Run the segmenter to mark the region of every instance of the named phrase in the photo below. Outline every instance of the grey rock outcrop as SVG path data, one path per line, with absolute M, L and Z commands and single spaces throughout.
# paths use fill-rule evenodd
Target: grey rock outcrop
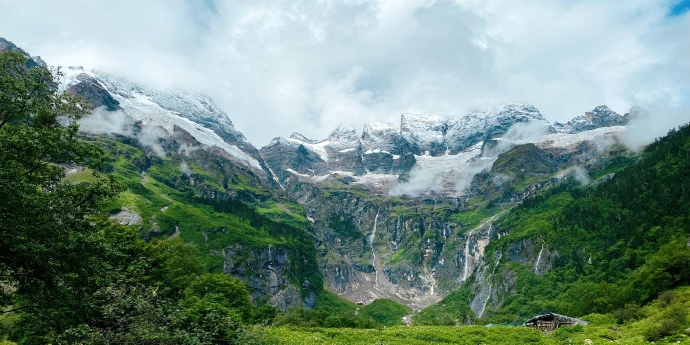
M 235 244 L 226 248 L 223 252 L 223 272 L 238 277 L 248 285 L 251 291 L 251 297 L 255 300 L 262 300 L 284 311 L 293 306 L 302 306 L 313 307 L 315 294 L 312 292 L 303 297 L 301 288 L 291 283 L 292 277 L 291 272 L 295 269 L 294 265 L 299 265 L 290 260 L 289 251 L 284 248 L 268 246 L 260 250 L 250 250 L 239 244 Z
M 477 112 L 453 119 L 424 115 L 402 115 L 400 126 L 376 123 L 366 125 L 360 138 L 351 126 L 340 127 L 324 140 L 312 140 L 296 134 L 288 139 L 277 138 L 260 151 L 292 198 L 301 204 L 314 224 L 318 258 L 322 275 L 329 289 L 353 301 L 366 301 L 376 298 L 390 298 L 416 308 L 427 306 L 470 281 L 476 284 L 472 308 L 480 315 L 500 304 L 515 278 L 485 263 L 484 252 L 491 239 L 501 235 L 497 228 L 492 228 L 496 214 L 471 228 L 456 216 L 475 207 L 476 200 L 488 201 L 496 211 L 516 205 L 526 197 L 557 184 L 573 174 L 576 168 L 589 166 L 606 157 L 605 149 L 597 144 L 598 140 L 615 143 L 616 130 L 587 132 L 576 136 L 560 131 L 546 121 L 536 108 L 526 105 L 508 105 L 483 112 Z M 550 263 L 557 254 L 548 249 L 525 244 L 514 253 L 502 253 L 504 262 L 515 260 L 534 265 L 538 274 L 551 268 Z M 397 183 L 417 183 L 416 175 L 433 174 L 449 188 L 437 192 L 413 194 L 401 193 L 401 198 L 390 198 L 390 188 Z M 468 178 L 467 187 L 459 192 L 453 178 Z M 609 122 L 594 121 L 594 127 L 600 128 Z
M 596 106 L 592 111 L 587 112 L 583 115 L 577 116 L 565 124 L 557 123 L 553 126 L 559 131 L 567 133 L 577 133 L 602 127 L 621 126 L 627 125 L 630 119 L 630 114 L 621 115 L 614 112 L 605 105 Z
M 80 74 L 75 78 L 79 81 L 67 89 L 66 92 L 76 95 L 85 99 L 90 102 L 92 109 L 95 108 L 104 107 L 105 110 L 110 111 L 122 110 L 118 101 L 114 99 L 106 89 L 99 83 L 97 79 L 85 74 Z

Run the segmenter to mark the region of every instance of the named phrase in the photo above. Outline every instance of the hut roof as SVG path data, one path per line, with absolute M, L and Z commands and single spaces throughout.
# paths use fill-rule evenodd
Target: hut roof
M 524 325 L 534 324 L 538 321 L 556 321 L 557 323 L 575 325 L 587 325 L 588 322 L 579 319 L 558 314 L 554 313 L 549 313 L 545 314 L 536 316 L 529 320 L 524 323 Z

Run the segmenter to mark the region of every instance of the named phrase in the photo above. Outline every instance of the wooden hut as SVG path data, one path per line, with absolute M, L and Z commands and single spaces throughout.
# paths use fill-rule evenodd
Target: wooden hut
M 523 326 L 529 327 L 537 329 L 541 331 L 549 331 L 554 330 L 560 327 L 566 326 L 583 325 L 587 325 L 588 322 L 575 318 L 553 313 L 547 313 L 549 314 L 539 315 L 534 317 L 523 324 Z

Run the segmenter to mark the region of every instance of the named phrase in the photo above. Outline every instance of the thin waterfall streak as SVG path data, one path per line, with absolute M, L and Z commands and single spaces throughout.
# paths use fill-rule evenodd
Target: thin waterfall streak
M 481 310 L 478 317 L 481 318 L 484 313 L 486 307 L 491 296 L 492 290 L 492 283 L 490 283 L 488 291 L 487 297 L 484 302 Z
M 377 229 L 377 223 L 379 215 L 379 211 L 378 210 L 375 219 L 374 226 L 372 232 L 369 237 L 370 241 L 370 246 L 372 253 L 372 265 L 374 269 L 375 277 L 375 288 L 378 289 L 378 272 L 376 266 L 376 256 L 374 247 L 374 243 Z
M 469 246 L 471 237 L 474 231 L 473 229 L 468 235 L 465 246 L 465 262 L 463 274 L 463 281 L 466 281 L 468 277 L 469 265 Z
M 543 242 L 540 250 L 541 251 L 539 251 L 537 259 L 534 266 L 534 272 L 535 274 L 539 272 L 538 271 L 539 266 L 542 256 L 544 250 L 544 246 Z

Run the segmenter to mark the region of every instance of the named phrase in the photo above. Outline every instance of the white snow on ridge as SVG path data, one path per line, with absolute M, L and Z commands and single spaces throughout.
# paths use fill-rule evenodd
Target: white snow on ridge
M 391 155 L 394 160 L 396 160 L 400 158 L 401 157 L 400 155 L 392 154 L 388 151 L 379 149 L 378 148 L 376 149 L 370 149 L 364 152 L 363 154 L 366 155 L 378 153 L 382 153 L 386 154 Z
M 80 79 L 80 75 L 84 74 L 92 78 L 97 79 L 93 71 L 88 70 L 84 70 L 82 66 L 71 66 L 69 67 L 59 67 L 59 70 L 62 75 L 59 78 L 59 82 L 58 91 L 63 92 L 70 87 L 82 81 Z M 105 88 L 105 85 L 99 81 L 98 82 Z M 56 74 L 54 77 L 58 77 Z
M 320 156 L 320 157 L 324 162 L 328 162 L 328 155 L 326 150 L 326 146 L 330 145 L 330 140 L 325 140 L 314 144 L 303 141 L 298 139 L 292 138 L 288 138 L 287 141 L 298 144 L 299 145 L 303 145 L 306 149 L 315 153 Z
M 329 173 L 325 175 L 316 175 L 311 177 L 312 180 L 319 182 L 325 181 L 328 177 L 335 175 L 339 175 L 351 177 L 356 177 L 353 172 L 343 171 L 329 171 Z
M 391 183 L 398 180 L 399 175 L 395 174 L 379 174 L 368 172 L 364 175 L 360 176 L 354 176 L 355 180 L 355 184 L 373 185 L 378 186 L 388 183 Z
M 257 159 L 249 155 L 237 147 L 226 142 L 212 130 L 204 127 L 174 112 L 161 107 L 146 96 L 138 92 L 133 92 L 130 98 L 124 97 L 119 94 L 113 94 L 113 97 L 119 102 L 125 113 L 131 117 L 136 121 L 140 121 L 144 124 L 161 126 L 169 132 L 173 133 L 173 127 L 177 126 L 186 131 L 202 144 L 211 147 L 218 147 L 235 158 L 241 163 L 246 166 L 253 169 L 262 170 L 261 166 Z
M 603 127 L 572 134 L 564 133 L 559 133 L 549 134 L 534 143 L 540 146 L 555 147 L 560 147 L 558 148 L 566 147 L 577 144 L 584 141 L 597 141 L 609 137 L 615 137 L 627 130 L 627 126 L 613 126 L 611 127 Z
M 365 132 L 370 133 L 375 132 L 379 133 L 391 131 L 398 131 L 400 127 L 396 125 L 391 123 L 375 122 L 372 123 L 369 123 L 365 124 L 364 131 Z
M 467 150 L 454 155 L 449 155 L 433 156 L 427 155 L 415 156 L 416 160 L 415 168 L 418 168 L 424 171 L 436 172 L 440 173 L 445 172 L 449 172 L 454 170 L 458 171 L 462 170 L 468 166 L 468 162 L 473 158 L 477 157 L 481 154 L 483 142 L 479 142 Z
M 353 178 L 353 184 L 369 185 L 378 187 L 386 185 L 389 185 L 398 179 L 399 175 L 395 174 L 379 174 L 367 172 L 365 175 L 357 176 L 353 172 L 345 171 L 330 171 L 326 174 L 322 175 L 316 175 L 312 176 L 307 174 L 300 173 L 291 168 L 287 168 L 286 171 L 296 176 L 304 178 L 310 179 L 316 182 L 322 182 L 332 176 L 345 176 Z
M 429 114 L 410 114 L 408 113 L 401 116 L 401 133 L 404 138 L 415 143 L 419 142 L 427 145 L 436 142 L 444 142 L 443 126 L 448 121 L 445 117 Z
M 627 129 L 623 126 L 605 127 L 573 134 L 561 133 L 550 134 L 518 140 L 506 137 L 497 139 L 502 142 L 497 149 L 482 152 L 483 142 L 478 143 L 469 149 L 456 155 L 443 155 L 434 157 L 426 155 L 416 156 L 416 163 L 410 173 L 409 182 L 394 185 L 390 192 L 393 195 L 407 194 L 412 195 L 419 195 L 432 191 L 448 194 L 461 193 L 469 187 L 474 176 L 485 169 L 490 169 L 500 153 L 504 152 L 516 145 L 532 143 L 542 148 L 550 148 L 569 149 L 582 142 L 590 141 L 601 147 L 605 147 L 614 143 L 617 136 Z
M 120 106 L 129 117 L 146 125 L 160 126 L 171 134 L 176 126 L 186 131 L 204 146 L 219 148 L 247 167 L 261 171 L 263 170 L 257 159 L 251 156 L 236 146 L 228 143 L 224 140 L 214 131 L 195 122 L 175 111 L 164 108 L 143 92 L 138 85 L 112 77 L 102 72 L 85 70 L 81 67 L 69 67 L 61 69 L 63 76 L 60 82 L 59 90 L 63 91 L 71 86 L 81 82 L 80 77 L 83 74 L 93 78 L 119 102 Z M 162 93 L 149 90 L 149 93 L 154 93 L 160 98 L 165 98 L 166 102 L 191 111 L 199 110 L 205 120 L 214 119 L 228 131 L 236 134 L 240 140 L 246 141 L 242 135 L 234 129 L 232 123 L 225 113 L 218 109 L 208 97 L 202 95 Z
M 295 170 L 290 168 L 287 168 L 284 170 L 294 175 L 303 177 L 307 178 L 311 178 L 312 176 L 305 174 L 300 173 L 296 171 Z
M 348 176 L 352 177 L 355 176 L 353 172 L 347 171 L 330 171 L 330 175 L 337 175 Z
M 368 154 L 381 153 L 390 154 L 390 152 L 383 150 L 376 148 L 378 149 L 370 149 L 365 151 L 364 154 Z

